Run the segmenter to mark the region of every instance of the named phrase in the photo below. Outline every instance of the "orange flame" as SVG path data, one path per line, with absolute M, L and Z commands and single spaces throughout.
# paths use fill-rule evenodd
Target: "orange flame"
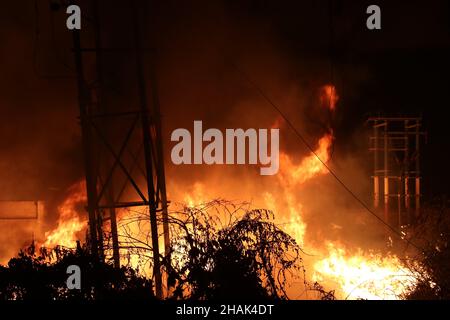
M 385 255 L 370 253 L 365 253 L 361 250 L 357 250 L 357 254 L 349 255 L 344 248 L 332 244 L 328 244 L 329 252 L 329 256 L 315 263 L 314 268 L 313 281 L 318 281 L 322 283 L 328 283 L 330 287 L 337 287 L 339 289 L 337 293 L 342 299 L 367 299 L 376 300 L 383 299 L 394 300 L 398 299 L 416 283 L 416 277 L 404 266 L 397 256 L 393 255 Z
M 45 232 L 46 241 L 45 241 L 43 246 L 48 247 L 53 247 L 58 245 L 66 247 L 74 247 L 79 233 L 85 229 L 87 221 L 79 212 L 79 206 L 84 205 L 86 201 L 85 182 L 81 181 L 70 188 L 68 197 L 64 201 L 62 205 L 58 208 L 59 216 L 57 226 L 53 231 Z
M 312 264 L 312 280 L 320 282 L 331 290 L 336 290 L 337 298 L 388 299 L 398 299 L 400 295 L 414 285 L 416 279 L 403 264 L 397 256 L 389 254 L 385 255 L 372 253 L 365 253 L 361 250 L 357 250 L 353 255 L 348 254 L 343 246 L 336 243 L 328 245 L 328 251 L 318 248 L 309 248 L 308 251 L 312 251 L 318 255 L 326 255 L 323 259 L 316 261 Z M 321 175 L 327 174 L 328 170 L 324 165 L 332 158 L 330 153 L 334 138 L 332 133 L 327 133 L 319 140 L 317 149 L 309 155 L 302 159 L 299 164 L 295 164 L 291 156 L 284 152 L 280 153 L 280 171 L 277 176 L 280 182 L 281 192 L 263 192 L 262 201 L 270 209 L 282 215 L 277 217 L 277 223 L 301 245 L 305 247 L 305 235 L 307 231 L 307 225 L 303 218 L 304 207 L 294 195 L 303 184 Z M 335 87 L 331 85 L 327 85 L 322 88 L 321 102 L 328 107 L 331 111 L 335 110 L 338 98 Z M 210 190 L 197 183 L 193 194 L 185 194 L 183 198 L 190 205 L 198 204 L 200 199 L 204 200 L 209 198 L 208 194 Z M 278 118 L 275 125 L 279 125 Z
M 323 105 L 327 107 L 333 112 L 336 108 L 337 103 L 339 99 L 339 96 L 337 95 L 335 86 L 330 84 L 327 84 L 322 87 L 321 91 L 321 95 L 320 99 L 322 104 Z
M 308 250 L 326 257 L 316 261 L 312 264 L 312 280 L 327 286 L 331 290 L 336 289 L 337 298 L 390 299 L 397 299 L 410 285 L 414 285 L 414 278 L 396 255 L 385 255 L 370 253 L 365 253 L 361 250 L 357 250 L 355 254 L 349 254 L 343 246 L 335 243 L 328 245 L 328 250 L 313 248 Z M 277 176 L 279 184 L 279 191 L 263 192 L 260 199 L 254 199 L 281 216 L 276 215 L 277 223 L 301 245 L 305 247 L 305 235 L 307 231 L 307 225 L 303 219 L 304 207 L 296 197 L 299 188 L 308 181 L 317 177 L 328 173 L 327 168 L 323 165 L 330 160 L 330 153 L 334 138 L 332 133 L 327 133 L 319 140 L 316 150 L 296 164 L 291 156 L 284 152 L 280 152 L 280 170 Z M 84 183 L 79 183 L 72 188 L 70 196 L 66 199 L 59 209 L 60 215 L 57 228 L 51 232 L 46 233 L 45 246 L 63 245 L 73 247 L 77 234 L 85 228 L 86 220 L 77 212 L 77 206 L 86 201 L 85 188 Z M 183 201 L 185 205 L 192 207 L 211 200 L 225 191 L 226 176 L 220 186 L 221 190 L 214 190 L 208 187 L 200 181 L 194 184 L 190 192 L 185 192 L 185 188 L 176 196 L 171 196 L 174 201 Z M 334 112 L 339 98 L 333 85 L 322 86 L 321 102 Z M 130 225 L 130 231 L 139 234 L 139 229 L 134 225 Z M 137 257 L 131 257 L 131 265 L 138 265 Z M 279 117 L 273 127 L 282 126 L 282 121 Z M 119 215 L 123 217 L 128 214 L 123 211 Z
M 281 177 L 292 185 L 298 184 L 302 184 L 308 180 L 318 175 L 324 174 L 328 172 L 324 164 L 330 160 L 330 151 L 333 140 L 333 135 L 329 133 L 326 134 L 319 140 L 318 147 L 315 151 L 301 161 L 300 165 L 294 165 L 290 156 L 285 153 L 280 153 L 280 169 Z
M 190 193 L 185 193 L 182 200 L 184 205 L 188 207 L 194 207 L 211 200 L 213 200 L 207 196 L 205 192 L 205 189 L 203 184 L 199 182 L 196 182 L 193 187 L 193 191 Z

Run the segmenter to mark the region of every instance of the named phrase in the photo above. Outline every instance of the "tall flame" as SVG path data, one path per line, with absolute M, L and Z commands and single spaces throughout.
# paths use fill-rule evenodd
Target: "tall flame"
M 280 176 L 283 179 L 287 179 L 288 184 L 298 185 L 302 184 L 308 180 L 319 175 L 327 173 L 327 168 L 323 165 L 330 160 L 330 150 L 333 140 L 333 136 L 331 133 L 327 133 L 319 140 L 317 149 L 312 153 L 303 159 L 299 165 L 294 165 L 291 157 L 285 153 L 280 153 Z
M 85 229 L 87 221 L 79 212 L 80 205 L 84 205 L 86 201 L 85 181 L 81 181 L 72 186 L 69 190 L 69 194 L 58 209 L 59 215 L 57 226 L 54 230 L 45 233 L 46 240 L 42 246 L 49 247 L 53 247 L 58 245 L 66 247 L 74 247 L 79 233 Z

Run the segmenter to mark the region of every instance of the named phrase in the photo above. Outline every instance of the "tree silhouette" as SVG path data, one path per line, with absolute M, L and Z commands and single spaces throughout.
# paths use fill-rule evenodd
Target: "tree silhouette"
M 171 289 L 171 297 L 175 299 L 286 299 L 287 277 L 293 277 L 304 272 L 300 248 L 293 238 L 279 228 L 274 222 L 274 215 L 270 210 L 260 209 L 250 210 L 247 203 L 236 204 L 223 200 L 216 200 L 193 207 L 184 206 L 178 211 L 169 214 L 169 223 L 171 230 L 171 249 L 170 260 L 161 256 L 161 262 L 168 275 L 168 282 Z M 150 252 L 151 245 L 126 227 L 123 238 L 127 239 L 129 248 L 135 248 L 134 254 Z M 138 213 L 129 220 L 135 222 L 149 221 L 145 213 Z

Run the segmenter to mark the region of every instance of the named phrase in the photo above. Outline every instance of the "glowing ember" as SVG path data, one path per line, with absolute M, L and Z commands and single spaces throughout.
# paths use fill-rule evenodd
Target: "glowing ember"
M 383 255 L 370 253 L 365 255 L 360 249 L 355 255 L 348 255 L 345 249 L 336 247 L 335 245 L 329 244 L 329 256 L 326 258 L 315 263 L 314 268 L 315 272 L 313 276 L 313 281 L 318 281 L 338 290 L 337 294 L 344 299 L 369 299 L 373 300 L 386 299 L 392 300 L 397 299 L 416 283 L 416 279 L 413 274 L 409 271 L 395 255 Z
M 69 196 L 64 201 L 62 205 L 58 208 L 59 214 L 57 227 L 53 231 L 45 233 L 46 240 L 44 244 L 45 247 L 53 247 L 57 245 L 68 247 L 75 247 L 78 233 L 85 229 L 87 221 L 83 216 L 79 214 L 80 205 L 84 205 L 86 201 L 85 183 L 82 181 L 72 186 L 69 190 Z

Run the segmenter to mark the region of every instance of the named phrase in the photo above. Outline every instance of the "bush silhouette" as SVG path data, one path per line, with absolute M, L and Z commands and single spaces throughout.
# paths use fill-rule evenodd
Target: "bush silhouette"
M 18 257 L 10 259 L 7 266 L 0 266 L 0 300 L 62 300 L 79 301 L 125 299 L 153 299 L 151 281 L 137 275 L 133 269 L 126 267 L 116 269 L 111 264 L 100 261 L 79 245 L 75 251 L 58 247 L 50 251 L 43 249 L 36 255 L 33 243 L 27 250 L 20 251 Z M 68 289 L 66 281 L 69 276 L 66 272 L 68 265 L 78 265 L 81 270 L 81 289 Z

